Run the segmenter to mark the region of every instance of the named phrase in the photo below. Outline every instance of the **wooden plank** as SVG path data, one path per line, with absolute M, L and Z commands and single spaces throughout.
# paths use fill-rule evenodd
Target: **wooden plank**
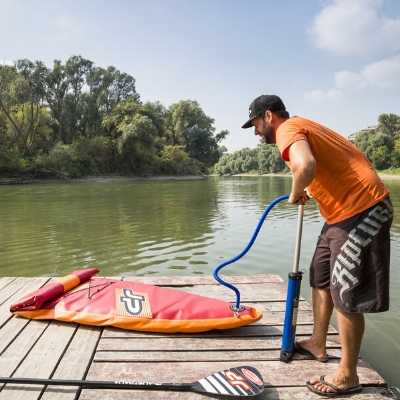
M 0 305 L 4 304 L 9 298 L 19 292 L 21 293 L 21 291 L 30 281 L 30 279 L 26 278 L 17 278 L 14 280 L 9 284 L 4 287 L 0 292 Z
M 10 305 L 20 298 L 33 291 L 39 288 L 47 282 L 50 278 L 19 278 L 9 284 L 4 290 L 0 292 L 0 297 L 3 299 L 0 302 L 0 327 L 8 320 L 13 316 L 10 312 Z
M 103 331 L 102 339 L 109 338 L 158 338 L 162 337 L 169 338 L 173 337 L 178 338 L 188 337 L 189 338 L 194 338 L 198 337 L 205 338 L 216 337 L 214 338 L 229 337 L 276 336 L 283 335 L 283 326 L 281 325 L 275 326 L 271 325 L 250 325 L 244 327 L 233 329 L 218 331 L 213 331 L 201 333 L 177 333 L 173 334 L 165 333 L 155 333 L 147 332 L 131 331 L 115 328 L 108 328 Z M 313 325 L 298 325 L 295 334 L 299 336 L 312 334 L 313 329 Z M 339 334 L 331 325 L 328 329 L 328 334 Z
M 96 362 L 169 362 L 181 361 L 185 362 L 202 361 L 222 361 L 226 360 L 235 361 L 244 361 L 251 364 L 254 360 L 266 361 L 279 360 L 280 356 L 280 350 L 246 350 L 236 351 L 187 351 L 133 351 L 125 352 L 103 351 L 97 351 L 94 360 Z M 341 353 L 339 349 L 328 349 L 329 358 L 339 358 Z M 299 360 L 308 360 L 312 357 L 295 353 L 294 359 Z
M 10 344 L 22 331 L 29 323 L 29 320 L 27 319 L 16 317 L 13 316 L 5 325 L 5 326 L 0 329 L 0 356 L 4 351 Z
M 98 391 L 100 390 L 92 391 L 86 390 L 80 395 L 79 400 L 98 400 L 100 396 L 102 400 L 166 400 L 206 400 L 211 397 L 194 393 L 165 392 L 159 391 L 155 392 L 143 391 Z M 305 387 L 279 387 L 275 388 L 266 388 L 262 399 L 275 400 L 321 400 L 322 397 L 312 393 Z M 379 387 L 364 387 L 362 393 L 353 395 L 349 399 L 349 396 L 339 397 L 335 399 L 344 400 L 389 400 L 388 392 L 385 388 Z
M 101 339 L 98 345 L 97 351 L 165 351 L 208 351 L 245 350 L 249 349 L 258 350 L 278 350 L 281 346 L 281 337 L 251 338 L 179 338 L 180 339 L 163 337 L 156 340 L 151 338 L 129 339 Z M 327 348 L 338 348 L 338 336 L 328 335 Z
M 270 325 L 275 326 L 284 324 L 285 311 L 271 311 L 266 308 L 271 306 L 267 303 L 250 304 L 257 309 L 263 312 L 263 317 L 252 325 Z M 311 310 L 304 310 L 302 306 L 302 310 L 298 312 L 297 325 L 313 325 L 313 315 Z
M 273 283 L 263 284 L 253 283 L 251 284 L 239 284 L 235 285 L 241 293 L 241 300 L 244 302 L 269 301 L 286 301 L 286 286 L 280 283 Z M 211 285 L 198 285 L 173 288 L 175 290 L 180 290 L 203 296 L 215 298 L 231 302 L 235 300 L 235 295 L 231 290 L 223 286 Z
M 214 278 L 208 275 L 198 275 L 194 276 L 128 276 L 124 277 L 124 280 L 133 281 L 160 286 L 166 286 L 170 287 L 192 285 L 219 285 Z M 284 281 L 279 275 L 271 274 L 256 274 L 254 275 L 241 275 L 225 276 L 228 281 L 235 284 L 268 283 L 279 283 Z
M 243 362 L 223 361 L 225 362 L 171 362 L 161 363 L 147 364 L 135 362 L 127 363 L 92 363 L 87 379 L 94 380 L 103 380 L 126 379 L 154 382 L 193 382 L 214 372 L 237 366 L 243 365 Z M 331 360 L 325 364 L 312 360 L 295 361 L 288 363 L 283 363 L 279 361 L 252 361 L 251 365 L 257 368 L 263 376 L 266 384 L 273 387 L 292 386 L 304 386 L 306 381 L 315 376 L 334 373 L 338 366 L 338 360 Z M 361 383 L 371 385 L 381 385 L 385 383 L 382 377 L 368 366 L 364 361 L 359 360 L 358 371 Z M 119 399 L 118 391 L 95 391 L 89 394 L 86 390 L 81 393 L 80 399 L 93 399 L 101 394 L 102 399 Z M 150 393 L 142 397 L 135 396 L 133 391 L 124 392 L 125 398 L 136 398 L 145 399 L 152 398 Z M 166 394 L 163 393 L 165 399 Z
M 0 291 L 16 279 L 16 277 L 1 277 L 0 280 Z
M 293 388 L 287 387 L 289 388 L 266 388 L 265 393 L 265 398 L 268 398 L 270 400 L 320 400 L 323 398 L 318 395 L 313 393 L 305 387 L 299 387 Z M 352 400 L 388 400 L 387 393 L 388 393 L 386 389 L 382 387 L 364 387 L 361 393 L 352 395 L 350 398 Z M 335 399 L 349 400 L 349 396 L 337 397 Z
M 0 330 L 0 355 L 15 338 L 24 328 L 28 324 L 29 320 L 27 319 L 13 316 L 9 309 L 10 305 L 19 298 L 24 295 L 22 292 L 18 291 L 6 300 L 0 307 L 0 326 L 2 326 Z M 28 281 L 24 287 L 24 291 L 28 293 L 40 287 L 47 282 L 48 278 L 35 278 Z
M 265 311 L 263 312 L 284 312 L 286 307 L 286 302 L 284 301 L 273 301 L 263 302 L 258 301 L 254 302 L 247 302 L 243 304 L 253 304 L 257 307 L 259 307 Z M 308 302 L 304 301 L 300 301 L 299 304 L 299 308 L 298 306 L 299 311 L 311 311 L 312 307 Z
M 56 321 L 52 321 L 47 329 L 43 333 L 30 351 L 23 360 L 13 375 L 15 377 L 50 378 L 57 366 L 60 358 L 68 345 L 71 338 L 78 327 L 74 324 L 67 324 Z M 34 400 L 38 399 L 43 389 L 43 386 L 13 385 L 6 385 L 0 393 L 0 400 L 8 400 L 11 398 L 14 400 Z M 31 321 L 35 323 L 40 321 Z
M 52 378 L 61 379 L 84 379 L 87 370 L 101 333 L 101 329 L 97 327 L 79 326 L 79 327 L 65 353 Z M 68 388 L 56 387 L 47 387 L 41 399 L 42 400 L 74 400 L 77 394 L 77 388 Z
M 285 309 L 286 305 L 285 301 L 280 301 L 278 302 L 267 302 L 243 303 L 243 305 L 250 306 L 255 308 L 263 313 L 262 318 L 258 321 L 251 325 L 268 325 L 275 326 L 284 324 L 285 313 Z M 300 305 L 298 313 L 297 325 L 313 325 L 313 316 L 310 303 L 309 305 L 306 301 L 300 301 Z
M 49 323 L 48 321 L 35 321 L 31 320 L 27 325 L 23 331 L 19 334 L 3 352 L 0 357 L 0 370 L 2 376 L 11 376 L 30 351 L 36 342 L 48 327 Z

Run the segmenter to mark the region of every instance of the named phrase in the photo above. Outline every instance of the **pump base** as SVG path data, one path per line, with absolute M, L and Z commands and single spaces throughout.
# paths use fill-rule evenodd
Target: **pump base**
M 280 361 L 288 363 L 292 360 L 294 353 L 294 352 L 281 351 L 280 354 Z

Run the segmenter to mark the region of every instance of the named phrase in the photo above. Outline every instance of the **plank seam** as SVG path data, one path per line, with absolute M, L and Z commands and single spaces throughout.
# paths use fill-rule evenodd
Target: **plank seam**
M 0 306 L 2 306 L 11 298 L 17 293 L 24 289 L 29 284 L 29 280 L 27 278 L 24 283 L 21 287 L 17 288 L 17 290 L 8 296 L 5 300 L 0 303 Z M 50 278 L 49 278 L 38 288 L 41 288 L 48 282 Z M 14 279 L 13 283 L 15 281 Z
M 203 340 L 212 339 L 222 339 L 227 340 L 241 338 L 239 337 L 255 339 L 260 338 L 260 339 L 267 338 L 280 338 L 284 335 L 270 334 L 261 334 L 256 335 L 242 334 L 233 334 L 230 336 L 223 334 L 210 334 L 205 336 L 199 335 L 182 335 L 154 336 L 150 335 L 134 336 L 105 336 L 101 338 L 103 339 L 112 340 L 116 339 L 137 340 L 141 340 L 145 338 L 154 340 L 167 339 L 183 339 L 187 338 L 194 339 L 205 339 Z M 298 333 L 295 337 L 308 337 L 312 336 L 312 333 Z M 327 334 L 330 336 L 337 336 L 340 334 L 337 332 L 332 332 Z
M 15 368 L 10 375 L 10 377 L 14 377 L 13 376 L 24 361 L 30 353 L 36 344 L 40 339 L 48 328 L 50 324 L 50 322 L 48 322 L 47 325 L 40 334 L 26 353 L 19 362 Z M 7 384 L 3 384 L 0 389 L 0 393 L 1 392 Z
M 145 359 L 140 359 L 140 364 L 144 363 L 149 364 L 174 363 L 197 363 L 199 362 L 204 363 L 208 363 L 223 362 L 225 358 L 221 357 L 221 359 L 215 358 L 193 358 L 186 360 L 181 359 L 176 361 L 168 359 L 163 359 L 163 358 L 155 360 Z M 234 357 L 230 358 L 230 362 L 250 363 L 257 362 L 275 362 L 280 361 L 278 357 L 270 357 L 266 356 L 255 359 L 250 357 L 251 358 L 240 357 L 236 358 Z M 138 361 L 121 358 L 109 359 L 98 358 L 93 361 L 94 364 L 101 364 L 105 365 L 110 364 L 129 364 L 138 363 Z M 313 361 L 313 358 L 299 358 L 295 360 L 300 362 Z M 331 356 L 328 361 L 340 361 L 340 357 Z
M 4 323 L 0 325 L 0 329 L 2 329 L 13 317 L 12 313 L 4 322 Z
M 0 287 L 0 291 L 7 287 L 9 285 L 17 279 L 16 277 L 11 277 L 14 279 L 12 279 L 4 285 Z
M 29 283 L 28 279 L 24 279 L 24 282 L 22 286 L 18 288 L 1 302 L 0 301 L 0 306 L 4 305 L 7 301 L 8 301 L 17 293 L 18 293 L 26 287 Z M 15 282 L 16 280 L 12 281 Z
M 93 362 L 101 337 L 102 339 L 102 334 L 104 330 L 104 327 L 101 327 L 101 329 L 98 338 L 94 347 L 92 351 L 92 353 L 85 371 L 83 375 L 82 380 L 86 380 L 87 375 Z M 82 388 L 78 388 L 74 400 L 78 400 L 80 397 L 82 390 Z
M 206 362 L 212 363 L 216 362 L 220 362 L 223 360 L 207 359 L 200 359 L 198 360 L 193 359 L 189 360 L 181 360 L 177 361 L 165 360 L 140 360 L 140 363 L 150 364 L 155 363 L 159 364 L 167 362 L 170 363 L 183 363 Z M 137 363 L 137 361 L 133 361 L 121 359 L 111 360 L 95 359 L 92 363 L 101 364 L 122 364 Z M 232 362 L 243 362 L 250 363 L 255 361 L 254 359 L 249 359 L 239 358 L 237 359 L 233 358 L 229 360 Z M 280 361 L 280 358 L 269 358 L 260 358 L 256 360 L 258 362 L 268 361 L 269 362 Z M 295 361 L 302 361 L 300 362 L 309 361 L 313 361 L 313 358 L 302 358 Z M 340 357 L 331 356 L 333 357 L 329 357 L 329 360 L 340 360 Z
M 250 336 L 249 334 L 237 335 L 228 336 L 227 334 L 192 335 L 182 335 L 154 336 L 150 333 L 149 335 L 133 336 L 105 336 L 101 339 L 113 340 L 124 339 L 128 340 L 159 339 L 202 339 L 205 341 L 213 339 L 222 339 L 226 341 L 235 340 L 235 342 L 239 337 L 255 339 L 273 338 L 280 339 L 284 334 L 255 334 Z M 312 333 L 299 333 L 295 336 L 308 337 L 312 336 Z M 337 336 L 340 334 L 337 332 L 328 333 L 328 336 Z
M 4 353 L 11 345 L 19 336 L 25 328 L 29 325 L 32 320 L 27 320 L 26 322 L 14 337 L 6 346 L 0 354 L 0 356 L 4 354 Z M 0 328 L 0 329 L 4 326 L 3 324 Z M 13 317 L 15 318 L 13 315 L 10 319 Z
M 66 345 L 64 349 L 60 355 L 51 373 L 50 374 L 49 379 L 51 379 L 54 375 L 57 369 L 61 362 L 61 361 L 69 347 L 73 339 L 74 338 L 79 327 L 79 325 L 77 324 L 73 332 Z M 47 389 L 48 385 L 45 385 L 42 389 L 37 400 L 41 400 L 44 394 Z
M 224 348 L 223 350 L 219 349 L 206 349 L 198 350 L 176 349 L 153 349 L 133 350 L 125 349 L 127 350 L 111 349 L 105 349 L 97 350 L 97 354 L 102 352 L 105 353 L 111 352 L 118 353 L 136 353 L 159 352 L 164 353 L 175 352 L 180 353 L 191 352 L 195 353 L 208 352 L 220 352 L 222 353 L 227 351 L 234 352 L 244 352 L 265 351 L 280 350 L 282 347 L 262 347 L 258 348 L 254 347 L 254 348 L 250 349 Z M 341 349 L 341 346 L 327 346 L 327 349 L 330 350 Z
M 137 280 L 137 282 L 138 282 L 159 287 L 176 288 L 176 287 L 183 288 L 187 287 L 190 288 L 200 286 L 212 286 L 217 287 L 221 284 L 209 282 L 211 283 L 206 283 L 184 284 L 167 284 L 163 283 L 157 284 L 148 283 Z M 234 284 L 241 285 L 254 285 L 267 284 L 280 285 L 284 282 L 270 281 L 259 281 L 257 282 L 233 282 Z M 129 282 L 136 282 L 136 280 L 129 280 Z
M 1 356 L 9 347 L 19 336 L 26 327 L 30 322 L 32 320 L 27 320 L 27 323 L 24 325 L 22 327 L 17 333 L 14 337 L 1 352 L 0 355 Z M 0 329 L 2 329 L 12 318 L 16 318 L 15 315 L 11 314 L 10 313 L 10 317 L 2 324 L 1 323 Z M 44 286 L 48 281 L 49 280 L 48 278 L 40 287 L 40 288 Z

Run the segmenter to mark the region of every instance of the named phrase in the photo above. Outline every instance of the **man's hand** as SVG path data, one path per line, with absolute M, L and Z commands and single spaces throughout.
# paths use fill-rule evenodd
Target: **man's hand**
M 299 204 L 297 205 L 303 204 L 307 203 L 305 202 L 311 198 L 307 195 L 306 191 L 303 191 L 303 192 L 299 194 L 293 193 L 290 194 L 288 201 L 291 204 Z

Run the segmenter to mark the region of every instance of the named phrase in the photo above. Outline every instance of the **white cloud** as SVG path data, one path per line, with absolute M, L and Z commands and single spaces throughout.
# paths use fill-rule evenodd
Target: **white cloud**
M 341 54 L 348 55 L 379 55 L 383 56 L 394 52 L 400 50 L 400 18 L 392 18 L 382 15 L 383 0 L 334 0 L 317 15 L 311 28 L 310 32 L 319 48 Z
M 396 87 L 400 87 L 400 54 L 393 57 L 389 57 L 380 61 L 372 63 L 366 66 L 363 70 L 361 74 L 370 85 L 375 85 L 384 88 Z
M 316 89 L 306 93 L 305 94 L 304 96 L 306 100 L 309 100 L 317 102 L 328 100 L 334 100 L 338 98 L 342 95 L 341 91 L 336 88 L 334 88 L 324 91 L 325 90 Z
M 343 90 L 348 89 L 359 89 L 365 87 L 366 83 L 364 78 L 359 73 L 345 70 L 335 72 L 335 82 L 336 88 Z
M 382 88 L 386 89 L 390 88 L 395 89 L 400 88 L 400 54 L 392 57 L 388 57 L 379 61 L 371 63 L 366 66 L 359 72 L 344 70 L 336 72 L 334 77 L 335 83 L 334 89 L 322 90 L 318 89 L 305 93 L 304 97 L 309 100 L 318 101 L 335 98 L 346 92 L 352 92 L 364 89 Z

